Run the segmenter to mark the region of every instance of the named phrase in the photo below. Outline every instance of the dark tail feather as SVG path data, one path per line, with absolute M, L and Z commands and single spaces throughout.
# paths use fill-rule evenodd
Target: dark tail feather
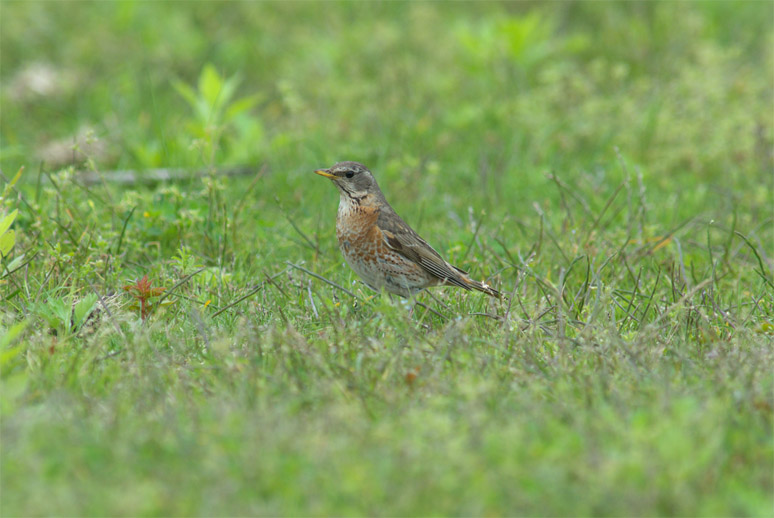
M 500 292 L 487 284 L 483 282 L 476 281 L 468 278 L 469 286 L 474 289 L 482 292 L 493 297 L 500 298 L 501 296 Z
M 457 285 L 469 290 L 474 289 L 485 293 L 496 298 L 500 298 L 501 296 L 500 292 L 487 284 L 486 283 L 477 281 L 470 278 L 468 273 L 452 265 L 448 265 L 454 270 L 460 274 L 460 279 L 446 280 L 446 283 Z

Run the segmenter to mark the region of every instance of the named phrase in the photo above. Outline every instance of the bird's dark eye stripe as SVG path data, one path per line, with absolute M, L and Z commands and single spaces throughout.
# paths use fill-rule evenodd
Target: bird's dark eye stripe
M 352 178 L 354 176 L 354 172 L 352 171 L 347 171 L 345 174 L 346 177 L 348 178 Z

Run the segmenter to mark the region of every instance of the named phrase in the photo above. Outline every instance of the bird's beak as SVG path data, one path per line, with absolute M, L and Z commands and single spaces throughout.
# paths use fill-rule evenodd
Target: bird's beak
M 337 177 L 336 176 L 330 173 L 329 170 L 325 169 L 320 169 L 313 171 L 317 174 L 331 179 L 335 179 Z

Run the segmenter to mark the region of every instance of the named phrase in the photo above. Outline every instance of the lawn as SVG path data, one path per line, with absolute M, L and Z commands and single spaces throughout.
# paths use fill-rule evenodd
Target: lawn
M 191 515 L 562 516 L 589 515 L 772 516 L 774 501 L 774 5 L 749 1 L 667 2 L 25 2 L 2 0 L 0 15 L 0 515 Z M 434 288 L 411 303 L 370 291 L 345 264 L 335 240 L 336 188 L 312 171 L 351 159 L 369 166 L 395 210 L 449 261 L 501 290 L 501 299 L 453 288 Z

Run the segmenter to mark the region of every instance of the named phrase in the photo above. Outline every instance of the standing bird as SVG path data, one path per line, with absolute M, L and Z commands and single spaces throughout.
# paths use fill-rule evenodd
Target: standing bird
M 466 272 L 448 263 L 405 222 L 387 202 L 371 172 L 363 165 L 357 162 L 345 161 L 336 164 L 329 169 L 316 169 L 315 173 L 332 180 L 340 194 L 336 228 L 339 246 L 348 264 L 372 290 L 379 291 L 383 288 L 388 292 L 405 297 L 410 297 L 425 288 L 436 285 L 449 285 L 461 287 L 467 290 L 474 289 L 499 298 L 499 292 L 485 283 L 471 279 Z

